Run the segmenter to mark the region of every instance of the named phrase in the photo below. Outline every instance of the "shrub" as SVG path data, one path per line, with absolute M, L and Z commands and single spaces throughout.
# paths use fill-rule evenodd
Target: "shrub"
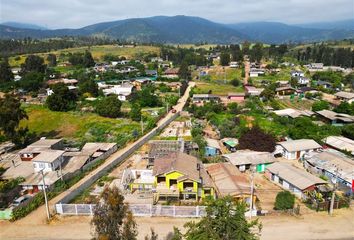
M 274 209 L 278 210 L 282 210 L 291 209 L 294 207 L 295 201 L 295 196 L 288 191 L 282 191 L 277 194 L 275 204 Z

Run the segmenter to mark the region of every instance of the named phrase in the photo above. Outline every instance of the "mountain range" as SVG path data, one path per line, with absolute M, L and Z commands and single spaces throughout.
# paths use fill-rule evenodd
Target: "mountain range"
M 179 15 L 170 17 L 166 16 L 158 16 L 146 18 L 136 18 L 107 22 L 99 23 L 76 29 L 60 29 L 50 30 L 36 25 L 16 23 L 4 23 L 0 24 L 0 37 L 14 39 L 27 37 L 36 38 L 45 38 L 65 36 L 102 36 L 129 41 L 142 42 L 171 43 L 196 43 L 203 42 L 223 44 L 232 43 L 237 43 L 245 40 L 254 41 L 260 41 L 266 43 L 305 42 L 328 40 L 335 40 L 354 37 L 354 19 L 336 22 L 320 23 L 313 23 L 298 25 L 291 25 L 275 22 L 255 22 L 232 24 L 224 24 L 213 22 L 203 18 Z

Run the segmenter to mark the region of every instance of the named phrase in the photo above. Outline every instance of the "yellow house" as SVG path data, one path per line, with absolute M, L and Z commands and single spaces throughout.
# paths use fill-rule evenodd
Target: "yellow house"
M 166 200 L 170 199 L 181 200 L 192 200 L 197 201 L 208 196 L 214 197 L 215 194 L 212 182 L 203 165 L 196 157 L 180 152 L 175 152 L 162 157 L 155 159 L 153 169 L 154 181 L 154 185 L 156 189 L 155 200 Z

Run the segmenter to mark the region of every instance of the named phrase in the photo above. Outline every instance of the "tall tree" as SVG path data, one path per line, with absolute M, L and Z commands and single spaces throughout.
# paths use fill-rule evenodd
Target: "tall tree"
M 259 238 L 251 229 L 257 226 L 259 231 L 261 230 L 261 226 L 257 220 L 248 222 L 245 217 L 246 205 L 241 202 L 235 202 L 230 195 L 229 196 L 215 200 L 211 200 L 207 203 L 206 214 L 199 222 L 190 222 L 185 225 L 187 231 L 184 237 L 188 240 L 197 240 L 195 239 L 206 240 L 210 239 L 217 240 L 255 240 Z
M 48 64 L 49 67 L 53 67 L 57 65 L 57 59 L 55 54 L 48 54 L 47 58 Z
M 141 119 L 141 108 L 139 104 L 135 103 L 133 103 L 131 107 L 131 109 L 129 113 L 129 117 L 133 120 L 136 121 L 140 121 Z
M 0 62 L 0 83 L 3 83 L 12 81 L 14 79 L 14 75 L 11 70 L 11 68 L 10 66 L 7 57 Z
M 94 239 L 101 240 L 137 240 L 137 226 L 129 209 L 127 204 L 124 201 L 124 196 L 120 192 L 117 187 L 110 188 L 108 187 L 104 189 L 104 190 L 101 196 L 101 201 L 96 206 L 94 212 L 93 218 L 91 224 L 94 229 Z
M 44 65 L 44 60 L 43 58 L 36 55 L 29 55 L 21 66 L 21 73 L 24 74 L 29 73 L 27 72 L 32 72 L 45 73 L 46 67 L 45 63 Z
M 99 95 L 99 91 L 97 83 L 93 80 L 89 79 L 88 80 L 80 81 L 78 87 L 79 87 L 79 91 L 81 95 L 86 94 L 84 93 L 89 93 L 91 96 L 96 97 Z
M 63 112 L 71 110 L 75 108 L 76 104 L 77 97 L 76 94 L 69 90 L 67 86 L 66 85 L 62 83 L 58 83 L 53 86 L 52 89 L 54 93 L 47 98 L 46 103 L 49 109 L 53 111 L 63 111 Z
M 7 137 L 10 139 L 14 138 L 16 136 L 20 121 L 23 119 L 27 119 L 28 117 L 26 113 L 21 107 L 21 105 L 20 100 L 12 95 L 7 94 L 4 98 L 0 98 L 0 129 L 5 135 Z
M 181 79 L 188 80 L 190 80 L 191 76 L 191 72 L 190 72 L 188 63 L 185 61 L 184 60 L 180 66 L 179 70 L 178 75 Z
M 230 54 L 227 52 L 223 52 L 222 54 L 221 52 L 220 59 L 220 65 L 223 66 L 228 66 L 230 62 Z
M 27 91 L 38 91 L 44 84 L 44 74 L 42 73 L 37 72 L 33 71 L 34 72 L 29 72 L 25 74 L 17 84 L 19 84 L 20 87 Z
M 121 102 L 116 95 L 112 95 L 114 96 L 110 96 L 106 97 L 98 102 L 95 109 L 96 113 L 97 113 L 101 116 L 106 117 L 115 118 L 119 117 L 120 113 L 121 113 L 120 110 L 122 104 Z
M 93 67 L 95 64 L 95 62 L 92 56 L 91 52 L 90 52 L 86 50 L 83 56 L 83 66 L 87 68 L 89 67 Z

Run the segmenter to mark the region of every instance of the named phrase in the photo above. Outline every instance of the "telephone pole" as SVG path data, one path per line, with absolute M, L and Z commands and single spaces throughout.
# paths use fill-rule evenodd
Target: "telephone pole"
M 44 194 L 46 209 L 47 216 L 48 222 L 50 219 L 50 215 L 48 201 L 46 192 L 45 181 L 43 170 L 44 169 L 40 170 L 41 176 L 42 174 L 42 178 L 43 186 L 42 184 Z
M 140 120 L 141 126 L 141 132 L 143 136 L 144 133 L 144 125 L 143 120 L 141 115 L 141 122 Z
M 250 209 L 250 220 L 252 219 L 253 207 L 253 198 L 254 192 L 253 194 L 254 190 L 254 169 L 252 165 L 251 167 L 251 194 Z
M 335 178 L 332 180 L 333 184 L 333 189 L 330 205 L 329 214 L 332 215 L 333 213 L 334 204 L 335 196 L 335 192 L 337 187 L 338 177 L 338 169 L 336 169 L 335 172 Z

